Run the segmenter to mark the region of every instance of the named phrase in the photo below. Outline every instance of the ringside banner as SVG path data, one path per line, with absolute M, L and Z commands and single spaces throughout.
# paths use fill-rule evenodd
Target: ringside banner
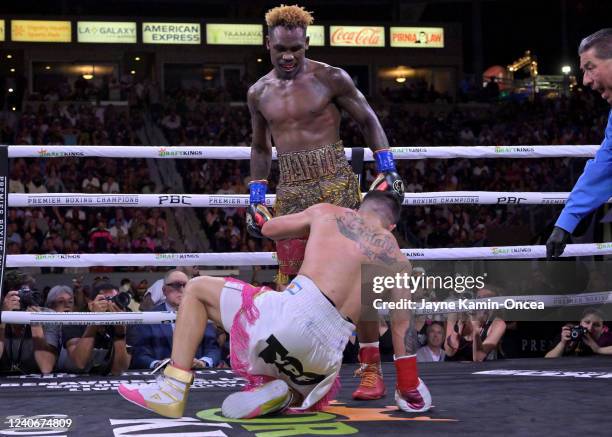
M 70 21 L 27 20 L 11 20 L 11 37 L 12 41 L 23 42 L 53 42 L 57 43 L 64 42 L 72 42 L 72 29 Z
M 444 48 L 444 28 L 422 27 L 390 27 L 390 47 L 415 48 Z
M 207 44 L 216 45 L 263 45 L 263 26 L 258 24 L 224 24 L 210 23 L 206 25 L 206 36 Z
M 309 43 L 310 46 L 325 46 L 325 27 L 322 25 L 312 25 L 307 27 L 307 34 L 310 38 Z
M 349 47 L 385 47 L 385 30 L 383 26 L 330 26 L 330 46 Z
M 198 23 L 176 23 L 154 22 L 144 22 L 142 25 L 142 33 L 143 43 L 148 44 L 175 44 L 196 45 L 201 43 L 201 25 Z
M 82 43 L 127 43 L 132 44 L 137 42 L 136 22 L 105 22 L 77 21 L 77 42 Z

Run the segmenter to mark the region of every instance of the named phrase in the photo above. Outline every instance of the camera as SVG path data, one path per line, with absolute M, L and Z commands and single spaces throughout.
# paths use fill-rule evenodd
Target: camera
M 105 300 L 110 301 L 114 303 L 122 309 L 127 309 L 131 301 L 131 297 L 129 293 L 125 292 L 121 292 L 116 295 L 111 297 L 106 297 Z
M 43 296 L 41 292 L 37 290 L 33 289 L 26 285 L 23 285 L 18 291 L 18 295 L 20 299 L 20 310 L 22 311 L 26 310 L 29 306 L 39 306 L 39 307 L 43 305 Z
M 585 327 L 578 325 L 577 326 L 573 326 L 570 331 L 570 339 L 573 341 L 577 341 L 581 340 L 583 336 L 585 336 L 588 332 L 588 331 Z

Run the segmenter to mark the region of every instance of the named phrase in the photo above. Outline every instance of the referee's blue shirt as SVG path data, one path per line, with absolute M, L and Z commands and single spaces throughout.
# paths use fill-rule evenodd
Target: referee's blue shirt
M 557 226 L 571 233 L 576 227 L 581 219 L 607 201 L 612 195 L 612 109 L 609 116 L 604 139 L 594 158 L 587 162 L 583 173 L 578 180 L 573 189 L 564 208 L 559 217 L 556 223 Z

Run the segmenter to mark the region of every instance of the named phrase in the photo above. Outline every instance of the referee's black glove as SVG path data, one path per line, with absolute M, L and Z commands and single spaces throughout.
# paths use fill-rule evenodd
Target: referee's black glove
M 561 256 L 570 237 L 570 233 L 563 229 L 559 227 L 555 226 L 549 238 L 546 243 L 546 252 L 548 260 Z

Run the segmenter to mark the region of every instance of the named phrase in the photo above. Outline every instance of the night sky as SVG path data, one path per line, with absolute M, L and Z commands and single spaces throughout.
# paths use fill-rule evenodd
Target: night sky
M 565 61 L 573 65 L 573 72 L 577 71 L 578 64 L 576 50 L 581 38 L 603 27 L 612 26 L 612 0 L 480 0 L 482 11 L 483 68 L 497 64 L 506 65 L 523 55 L 525 50 L 530 49 L 537 56 L 540 74 L 560 74 L 560 67 Z M 242 20 L 254 18 L 263 20 L 265 10 L 282 2 L 263 0 L 171 0 L 44 0 L 1 0 L 0 12 L 3 16 L 12 15 L 61 15 L 75 17 L 86 15 L 93 16 L 143 17 L 143 10 L 151 18 L 235 18 Z M 426 4 L 420 11 L 420 22 L 459 22 L 463 25 L 465 72 L 473 72 L 472 21 L 472 1 L 450 0 L 413 1 L 403 0 L 301 0 L 300 4 L 315 12 L 315 18 L 322 21 L 342 20 L 365 21 L 391 21 L 400 15 L 399 11 L 413 4 Z M 564 60 L 564 47 L 562 5 L 564 1 L 567 6 L 566 56 Z

